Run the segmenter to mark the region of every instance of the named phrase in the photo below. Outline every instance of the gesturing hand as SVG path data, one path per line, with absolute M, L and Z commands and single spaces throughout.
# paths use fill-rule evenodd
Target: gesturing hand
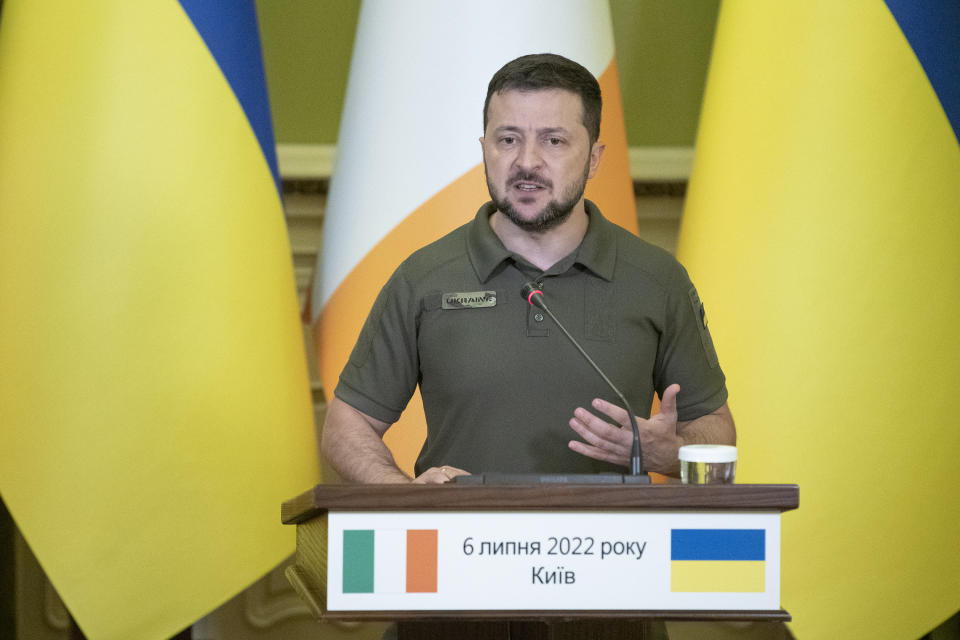
M 582 437 L 584 441 L 570 440 L 569 445 L 571 450 L 591 458 L 629 467 L 633 438 L 629 417 L 625 409 L 601 399 L 593 399 L 592 408 L 604 415 L 606 420 L 583 408 L 577 408 L 569 423 L 572 429 Z M 680 389 L 679 385 L 671 384 L 664 392 L 660 406 L 660 412 L 647 420 L 637 417 L 643 454 L 644 469 L 669 474 L 677 465 L 677 454 L 680 443 L 677 433 L 677 406 L 676 399 Z

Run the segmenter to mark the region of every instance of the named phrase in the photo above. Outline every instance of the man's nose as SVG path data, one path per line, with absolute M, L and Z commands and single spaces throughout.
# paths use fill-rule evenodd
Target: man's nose
M 520 148 L 515 162 L 518 167 L 524 169 L 532 169 L 540 167 L 542 163 L 542 156 L 540 150 L 536 144 L 525 143 Z

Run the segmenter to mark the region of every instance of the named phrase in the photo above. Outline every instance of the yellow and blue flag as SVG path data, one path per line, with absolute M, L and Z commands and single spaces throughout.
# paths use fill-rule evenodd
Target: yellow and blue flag
M 671 529 L 671 592 L 765 592 L 766 550 L 766 531 L 762 529 Z
M 739 439 L 738 481 L 800 484 L 801 508 L 784 515 L 782 538 L 782 602 L 797 637 L 918 638 L 955 612 L 960 601 L 960 562 L 956 531 L 960 506 L 953 490 L 960 447 L 955 388 L 960 375 L 960 296 L 960 5 L 954 0 L 857 2 L 811 1 L 798 3 L 728 2 L 721 7 L 678 249 L 711 313 L 711 329 L 727 378 Z
M 0 25 L 0 443 L 0 492 L 22 533 L 82 630 L 93 638 L 168 638 L 274 567 L 294 549 L 293 532 L 279 523 L 279 504 L 319 479 L 307 370 L 289 248 L 283 216 L 254 3 L 250 0 L 214 2 L 158 0 L 80 2 L 5 0 Z

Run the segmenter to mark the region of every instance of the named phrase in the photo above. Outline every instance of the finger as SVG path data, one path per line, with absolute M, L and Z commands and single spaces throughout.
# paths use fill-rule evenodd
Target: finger
M 412 483 L 421 484 L 441 484 L 447 482 L 449 478 L 448 474 L 444 471 L 443 467 L 431 467 L 414 479 Z
M 431 468 L 421 474 L 412 480 L 412 484 L 441 484 L 446 482 L 446 478 L 441 474 L 437 468 Z
M 460 475 L 470 475 L 469 471 L 450 466 L 442 466 L 440 467 L 432 467 L 427 470 L 414 479 L 412 483 L 421 484 L 442 484 L 448 482 L 453 478 Z
M 592 401 L 593 408 L 607 416 L 620 426 L 628 427 L 630 424 L 628 412 L 623 408 L 617 405 L 599 398 L 597 398 Z
M 604 461 L 623 466 L 627 466 L 629 461 L 629 455 L 618 454 L 614 452 L 599 448 L 577 441 L 570 441 L 567 446 L 573 451 L 577 453 L 600 461 Z
M 622 426 L 613 416 L 600 417 L 582 407 L 578 407 L 574 412 L 574 419 L 577 420 L 587 428 L 603 438 L 616 441 L 620 439 L 623 431 Z M 625 418 L 627 412 L 623 412 L 624 419 L 629 425 L 629 421 Z
M 677 397 L 681 387 L 677 384 L 671 384 L 665 389 L 661 400 L 659 413 L 669 417 L 670 416 L 675 417 L 677 414 Z
M 609 451 L 618 455 L 629 450 L 629 444 L 633 439 L 622 429 L 605 422 L 595 417 L 580 419 L 578 411 L 569 422 L 569 426 L 589 444 L 597 448 Z M 589 425 L 583 420 L 590 420 Z

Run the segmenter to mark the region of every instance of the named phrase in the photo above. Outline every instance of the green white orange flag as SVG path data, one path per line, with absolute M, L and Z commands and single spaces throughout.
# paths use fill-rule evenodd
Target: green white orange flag
M 293 530 L 280 524 L 279 503 L 318 482 L 310 393 L 288 241 L 284 223 L 253 1 L 102 0 L 89 2 L 5 0 L 0 33 L 0 493 L 25 538 L 86 636 L 99 639 L 167 638 L 244 588 L 293 552 Z
M 377 294 L 392 272 L 410 253 L 470 220 L 488 198 L 481 159 L 482 111 L 488 80 L 503 64 L 524 54 L 549 52 L 563 55 L 582 64 L 599 79 L 604 99 L 600 140 L 607 145 L 599 173 L 588 185 L 586 196 L 596 202 L 607 217 L 634 232 L 637 227 L 609 11 L 606 0 L 566 0 L 519 2 L 507 0 L 479 3 L 424 0 L 417 2 L 364 1 L 360 15 L 338 143 L 338 153 L 325 216 L 324 245 L 312 295 L 312 315 L 323 387 L 329 398 Z M 419 393 L 385 438 L 400 466 L 410 474 L 426 433 Z
M 793 615 L 796 637 L 919 637 L 955 612 L 960 600 L 956 458 L 960 452 L 956 388 L 960 373 L 960 244 L 960 7 L 955 0 L 860 2 L 724 2 L 720 16 L 678 249 L 710 310 L 711 328 L 727 377 L 740 445 L 738 481 L 800 484 L 801 508 L 784 516 L 781 603 Z

